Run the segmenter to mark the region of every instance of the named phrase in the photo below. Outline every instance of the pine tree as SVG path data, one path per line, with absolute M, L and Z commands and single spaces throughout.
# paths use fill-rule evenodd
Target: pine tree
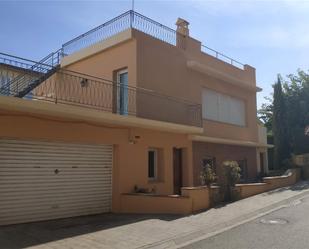
M 290 157 L 289 152 L 289 144 L 287 124 L 287 117 L 285 101 L 284 95 L 282 89 L 281 78 L 279 74 L 277 81 L 273 86 L 274 90 L 273 107 L 273 124 L 272 122 L 274 141 L 274 168 L 277 169 L 282 168 L 284 160 Z

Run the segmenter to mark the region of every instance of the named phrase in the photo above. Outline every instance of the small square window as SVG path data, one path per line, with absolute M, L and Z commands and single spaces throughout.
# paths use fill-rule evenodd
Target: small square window
M 211 167 L 215 174 L 216 172 L 217 174 L 216 170 L 216 158 L 214 157 L 208 156 L 210 157 L 207 157 L 202 160 L 203 166 L 206 166 L 207 164 L 211 166 Z
M 157 168 L 158 154 L 157 149 L 149 149 L 148 152 L 148 176 L 149 180 L 156 180 L 157 178 Z

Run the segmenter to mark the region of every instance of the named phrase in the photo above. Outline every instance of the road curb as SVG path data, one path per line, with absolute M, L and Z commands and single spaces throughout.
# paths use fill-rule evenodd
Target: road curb
M 178 235 L 163 241 L 157 242 L 140 247 L 140 249 L 153 249 L 180 248 L 201 240 L 211 237 L 243 224 L 251 221 L 258 218 L 266 215 L 280 209 L 287 207 L 292 202 L 296 200 L 301 199 L 309 194 L 309 190 L 302 191 L 303 192 L 283 200 L 277 202 L 262 208 L 249 213 L 227 221 L 227 222 L 220 223 L 211 227 L 207 226 L 201 229 L 188 233 L 178 234 Z

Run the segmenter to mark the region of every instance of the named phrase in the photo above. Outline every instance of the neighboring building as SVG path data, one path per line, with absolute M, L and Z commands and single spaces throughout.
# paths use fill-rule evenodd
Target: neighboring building
M 179 18 L 177 22 L 177 32 L 135 12 L 129 11 L 63 45 L 61 49 L 37 63 L 17 57 L 2 54 L 3 58 L 0 65 L 1 93 L 8 96 L 0 96 L 0 158 L 0 171 L 0 197 L 3 201 L 0 208 L 0 224 L 6 224 L 105 212 L 124 212 L 129 204 L 123 201 L 122 195 L 134 191 L 149 192 L 165 196 L 182 193 L 181 187 L 200 186 L 200 170 L 203 163 L 211 164 L 221 180 L 223 175 L 221 165 L 224 160 L 237 160 L 241 166 L 243 181 L 253 181 L 262 173 L 267 172 L 267 149 L 266 134 L 256 119 L 256 92 L 262 90 L 256 86 L 255 68 L 240 63 L 204 46 L 198 41 L 189 36 L 188 22 Z M 131 207 L 142 210 L 138 203 L 130 203 Z M 4 77 L 9 72 L 15 76 Z

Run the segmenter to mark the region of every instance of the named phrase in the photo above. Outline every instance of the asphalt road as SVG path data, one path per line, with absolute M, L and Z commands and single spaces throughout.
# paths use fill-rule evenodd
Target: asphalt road
M 291 205 L 284 207 L 269 214 L 247 223 L 241 225 L 216 235 L 191 244 L 181 248 L 190 249 L 265 249 L 309 249 L 309 197 L 308 196 L 298 201 L 294 201 Z

